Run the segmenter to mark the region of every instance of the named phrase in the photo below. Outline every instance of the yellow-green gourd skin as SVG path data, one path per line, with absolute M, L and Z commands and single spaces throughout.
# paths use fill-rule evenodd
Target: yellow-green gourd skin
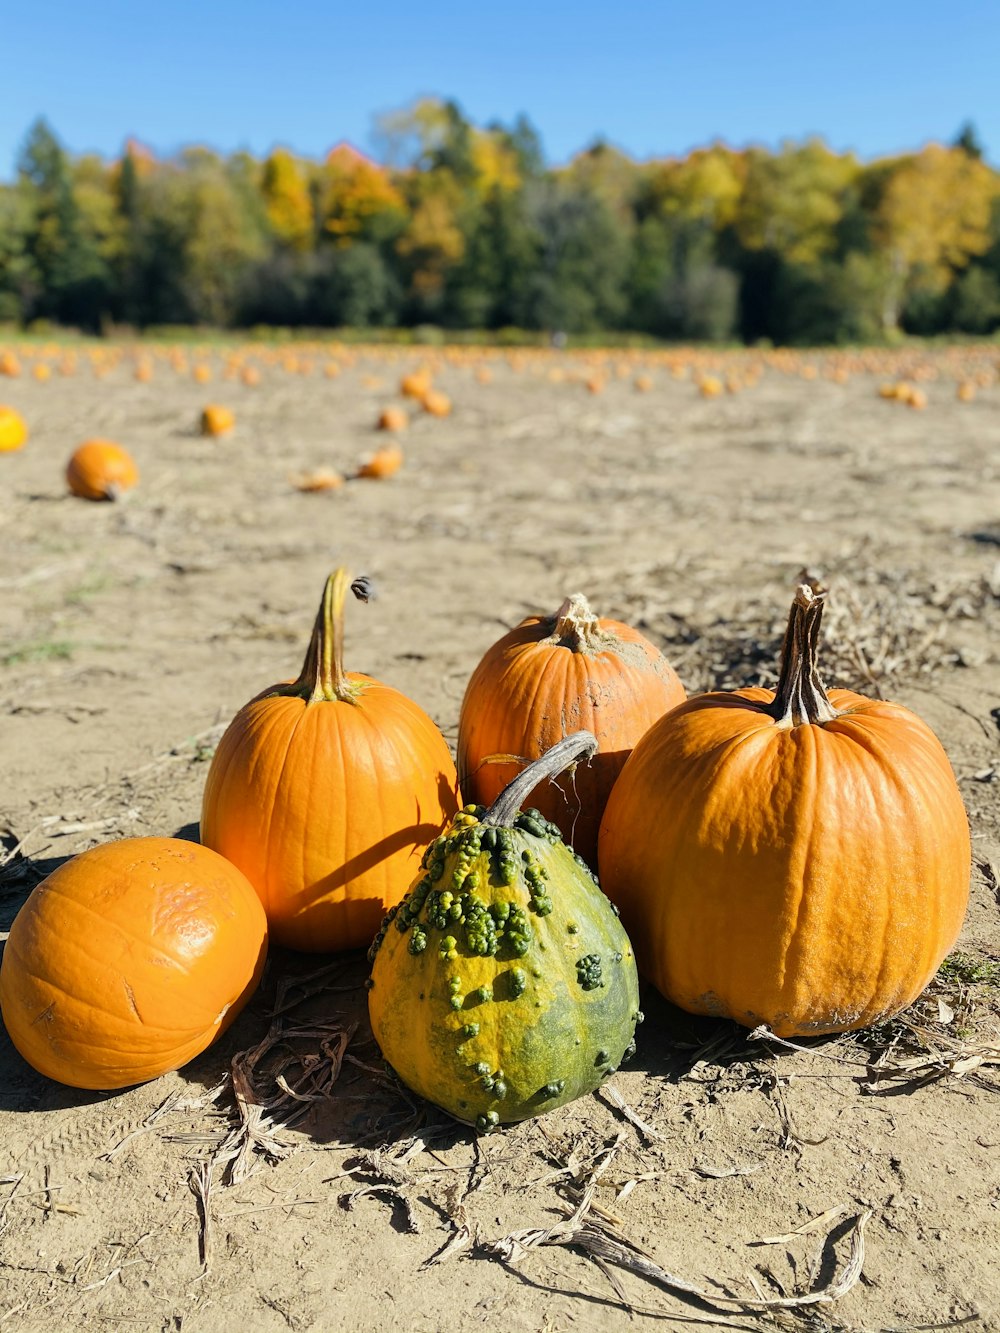
M 510 829 L 482 825 L 484 807 L 466 806 L 427 850 L 419 875 L 398 909 L 388 914 L 370 952 L 369 1008 L 373 1031 L 385 1058 L 407 1086 L 460 1120 L 484 1130 L 551 1110 L 597 1088 L 631 1051 L 639 1014 L 637 973 L 631 945 L 614 909 L 587 867 L 561 839 L 558 829 L 533 810 L 517 814 Z

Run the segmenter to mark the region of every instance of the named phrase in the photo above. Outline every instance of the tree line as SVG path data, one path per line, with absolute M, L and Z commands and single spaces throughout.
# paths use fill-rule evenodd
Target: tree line
M 278 147 L 262 160 L 242 151 L 226 156 L 195 146 L 165 160 L 132 141 L 115 161 L 68 152 L 44 120 L 29 129 L 13 181 L 0 185 L 0 321 L 51 320 L 88 330 L 171 325 L 326 327 L 440 326 L 449 329 L 632 332 L 679 340 L 734 340 L 803 344 L 875 340 L 898 333 L 987 335 L 1000 328 L 1000 174 L 989 166 L 970 126 L 953 142 L 867 163 L 831 150 L 819 139 L 737 151 L 718 142 L 683 156 L 640 162 L 599 141 L 559 168 L 546 165 L 537 133 L 527 118 L 478 128 L 450 101 L 426 99 L 380 120 L 378 162 L 343 142 L 317 162 Z

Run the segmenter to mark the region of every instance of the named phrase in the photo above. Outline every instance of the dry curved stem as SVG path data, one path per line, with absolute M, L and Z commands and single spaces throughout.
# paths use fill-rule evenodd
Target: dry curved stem
M 525 798 L 545 779 L 554 777 L 582 758 L 592 756 L 598 749 L 597 739 L 590 731 L 580 730 L 562 739 L 529 765 L 507 785 L 480 821 L 484 827 L 510 827 Z
M 773 702 L 765 709 L 781 727 L 791 727 L 807 724 L 820 724 L 834 720 L 838 715 L 827 694 L 817 667 L 819 634 L 826 594 L 815 582 L 798 585 L 790 613 L 783 644 L 780 675 Z
M 328 577 L 301 672 L 295 683 L 277 692 L 304 697 L 308 703 L 337 701 L 356 703 L 360 688 L 348 680 L 344 667 L 344 608 L 348 589 L 360 600 L 366 602 L 375 595 L 371 580 L 366 575 L 353 579 L 345 567 L 340 567 Z

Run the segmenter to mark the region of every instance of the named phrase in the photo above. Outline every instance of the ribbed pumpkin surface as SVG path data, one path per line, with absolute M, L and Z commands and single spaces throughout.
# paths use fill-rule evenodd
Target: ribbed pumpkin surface
M 537 789 L 532 800 L 545 817 L 558 825 L 566 841 L 596 868 L 598 831 L 608 796 L 633 746 L 655 721 L 686 698 L 683 686 L 662 654 L 638 631 L 620 622 L 594 617 L 584 599 L 576 595 L 554 617 L 529 616 L 488 650 L 467 685 L 460 716 L 456 764 L 464 796 L 489 805 L 519 770 L 568 734 L 584 728 L 597 736 L 598 752 L 589 762 Z
M 213 758 L 204 793 L 201 838 L 243 870 L 263 902 L 274 940 L 289 947 L 313 952 L 369 945 L 387 908 L 403 898 L 428 841 L 457 808 L 455 767 L 444 739 L 427 714 L 399 691 L 359 674 L 349 672 L 344 679 L 357 693 L 353 701 L 305 699 L 288 695 L 267 695 L 249 703 L 234 717 Z
M 967 819 L 950 764 L 937 738 L 917 716 L 899 706 L 836 689 L 821 698 L 833 716 L 824 721 L 776 721 L 773 691 L 752 689 L 695 697 L 662 719 L 635 748 L 609 800 L 600 834 L 601 880 L 636 944 L 639 967 L 669 999 L 690 1012 L 726 1016 L 750 1027 L 766 1023 L 779 1035 L 844 1031 L 880 1020 L 908 1005 L 924 988 L 959 933 L 968 899 L 971 853 Z
M 267 929 L 260 903 L 244 876 L 224 859 L 204 847 L 172 838 L 127 839 L 97 847 L 65 863 L 34 889 L 13 923 L 0 968 L 0 1005 L 10 1037 L 25 1059 L 43 1074 L 74 1087 L 110 1090 L 147 1080 L 182 1066 L 207 1047 L 236 1015 L 257 987 L 266 957 Z

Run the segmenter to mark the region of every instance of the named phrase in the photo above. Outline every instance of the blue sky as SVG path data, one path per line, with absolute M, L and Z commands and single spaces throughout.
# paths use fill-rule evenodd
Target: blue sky
M 70 149 L 113 155 L 130 134 L 164 154 L 192 141 L 262 154 L 277 143 L 316 157 L 342 137 L 370 150 L 374 116 L 428 93 L 454 97 L 477 124 L 527 113 L 540 132 L 548 160 L 559 163 L 600 134 L 638 157 L 677 154 L 718 137 L 738 146 L 820 134 L 834 147 L 869 158 L 952 137 L 966 118 L 973 120 L 993 162 L 1000 162 L 1000 1 L 800 0 L 705 0 L 681 4 L 668 0 L 485 0 L 462 5 L 434 0 L 302 0 L 293 6 L 259 0 L 145 3 L 140 0 L 48 0 L 43 4 L 9 4 L 0 27 L 0 178 L 10 179 L 25 130 L 42 113 Z

